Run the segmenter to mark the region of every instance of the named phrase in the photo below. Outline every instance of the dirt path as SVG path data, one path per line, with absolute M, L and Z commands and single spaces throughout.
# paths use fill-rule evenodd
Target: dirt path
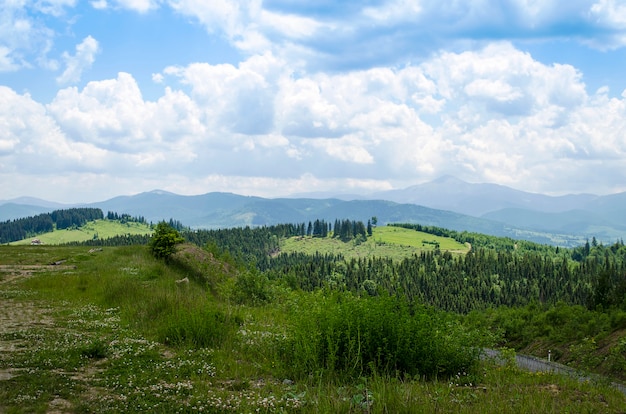
M 42 302 L 29 300 L 27 292 L 19 288 L 19 283 L 25 279 L 32 277 L 39 272 L 62 271 L 73 270 L 73 266 L 52 265 L 0 265 L 0 359 L 11 359 L 13 354 L 19 352 L 26 352 L 35 345 L 20 334 L 35 329 L 54 329 L 54 321 L 51 315 L 52 310 Z M 53 414 L 71 412 L 71 404 L 67 401 L 57 398 L 50 403 L 47 412 Z M 22 369 L 14 368 L 0 368 L 0 381 L 6 381 L 18 375 Z
M 53 326 L 53 321 L 50 316 L 50 309 L 32 301 L 27 300 L 22 296 L 26 293 L 18 289 L 18 282 L 26 278 L 32 277 L 35 273 L 44 271 L 57 270 L 67 270 L 68 266 L 14 265 L 0 265 L 0 309 L 0 352 L 5 352 L 13 350 L 20 345 L 18 341 L 6 339 L 8 334 L 34 327 L 49 326 Z M 17 301 L 15 297 L 21 297 Z M 15 286 L 15 290 L 10 288 Z

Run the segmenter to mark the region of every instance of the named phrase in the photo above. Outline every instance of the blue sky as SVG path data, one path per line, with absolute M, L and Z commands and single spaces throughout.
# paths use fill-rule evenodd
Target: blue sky
M 221 191 L 270 197 L 305 192 L 365 193 L 414 185 L 449 174 L 470 182 L 493 182 L 528 191 L 555 194 L 590 192 L 602 195 L 626 190 L 626 2 L 613 0 L 537 1 L 372 0 L 363 2 L 270 0 L 93 0 L 7 0 L 0 7 L 0 199 L 33 196 L 61 202 L 88 202 L 160 188 L 185 195 Z

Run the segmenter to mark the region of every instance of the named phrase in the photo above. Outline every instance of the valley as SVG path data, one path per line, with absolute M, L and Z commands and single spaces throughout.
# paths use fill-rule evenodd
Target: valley
M 626 396 L 612 384 L 626 382 L 626 247 L 620 242 L 605 245 L 595 239 L 573 249 L 416 223 L 372 224 L 380 219 L 324 221 L 219 229 L 191 229 L 174 220 L 155 225 L 109 212 L 105 218 L 82 222 L 83 218 L 104 216 L 96 210 L 54 211 L 55 226 L 68 227 L 37 235 L 42 244 L 32 245 L 32 237 L 0 247 L 0 317 L 4 327 L 0 335 L 0 387 L 0 411 L 19 412 L 312 412 L 401 412 L 422 406 L 424 412 L 554 412 L 584 410 L 619 413 L 626 404 Z M 543 371 L 529 373 L 515 364 L 517 352 L 554 360 L 582 373 L 573 376 Z M 482 350 L 497 349 L 502 353 L 495 360 Z M 43 217 L 22 224 L 28 227 L 47 218 Z M 594 380 L 579 381 L 580 375 Z

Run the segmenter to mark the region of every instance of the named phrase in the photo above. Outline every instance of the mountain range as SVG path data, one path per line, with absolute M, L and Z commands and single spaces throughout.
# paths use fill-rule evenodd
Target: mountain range
M 601 196 L 590 194 L 551 196 L 521 191 L 495 184 L 472 184 L 447 175 L 437 180 L 403 189 L 373 193 L 366 196 L 321 194 L 311 194 L 280 198 L 265 198 L 216 192 L 192 196 L 185 196 L 159 190 L 128 196 L 121 196 L 95 203 L 76 205 L 60 204 L 29 197 L 0 201 L 0 220 L 4 221 L 38 214 L 62 208 L 81 207 L 96 207 L 102 210 L 141 216 L 152 222 L 173 218 L 192 228 L 217 228 L 306 222 L 320 218 L 330 221 L 337 219 L 366 220 L 376 215 L 379 225 L 394 222 L 408 222 L 517 238 L 567 246 L 583 243 L 586 238 L 595 237 L 610 244 L 626 235 L 626 193 Z

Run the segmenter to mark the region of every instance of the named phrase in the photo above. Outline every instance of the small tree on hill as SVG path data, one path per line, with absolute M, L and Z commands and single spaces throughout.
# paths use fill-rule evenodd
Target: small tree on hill
M 149 245 L 152 253 L 156 258 L 162 258 L 167 260 L 175 251 L 175 246 L 185 240 L 180 236 L 179 232 L 167 223 L 163 221 L 157 224 L 154 235 L 152 237 Z

